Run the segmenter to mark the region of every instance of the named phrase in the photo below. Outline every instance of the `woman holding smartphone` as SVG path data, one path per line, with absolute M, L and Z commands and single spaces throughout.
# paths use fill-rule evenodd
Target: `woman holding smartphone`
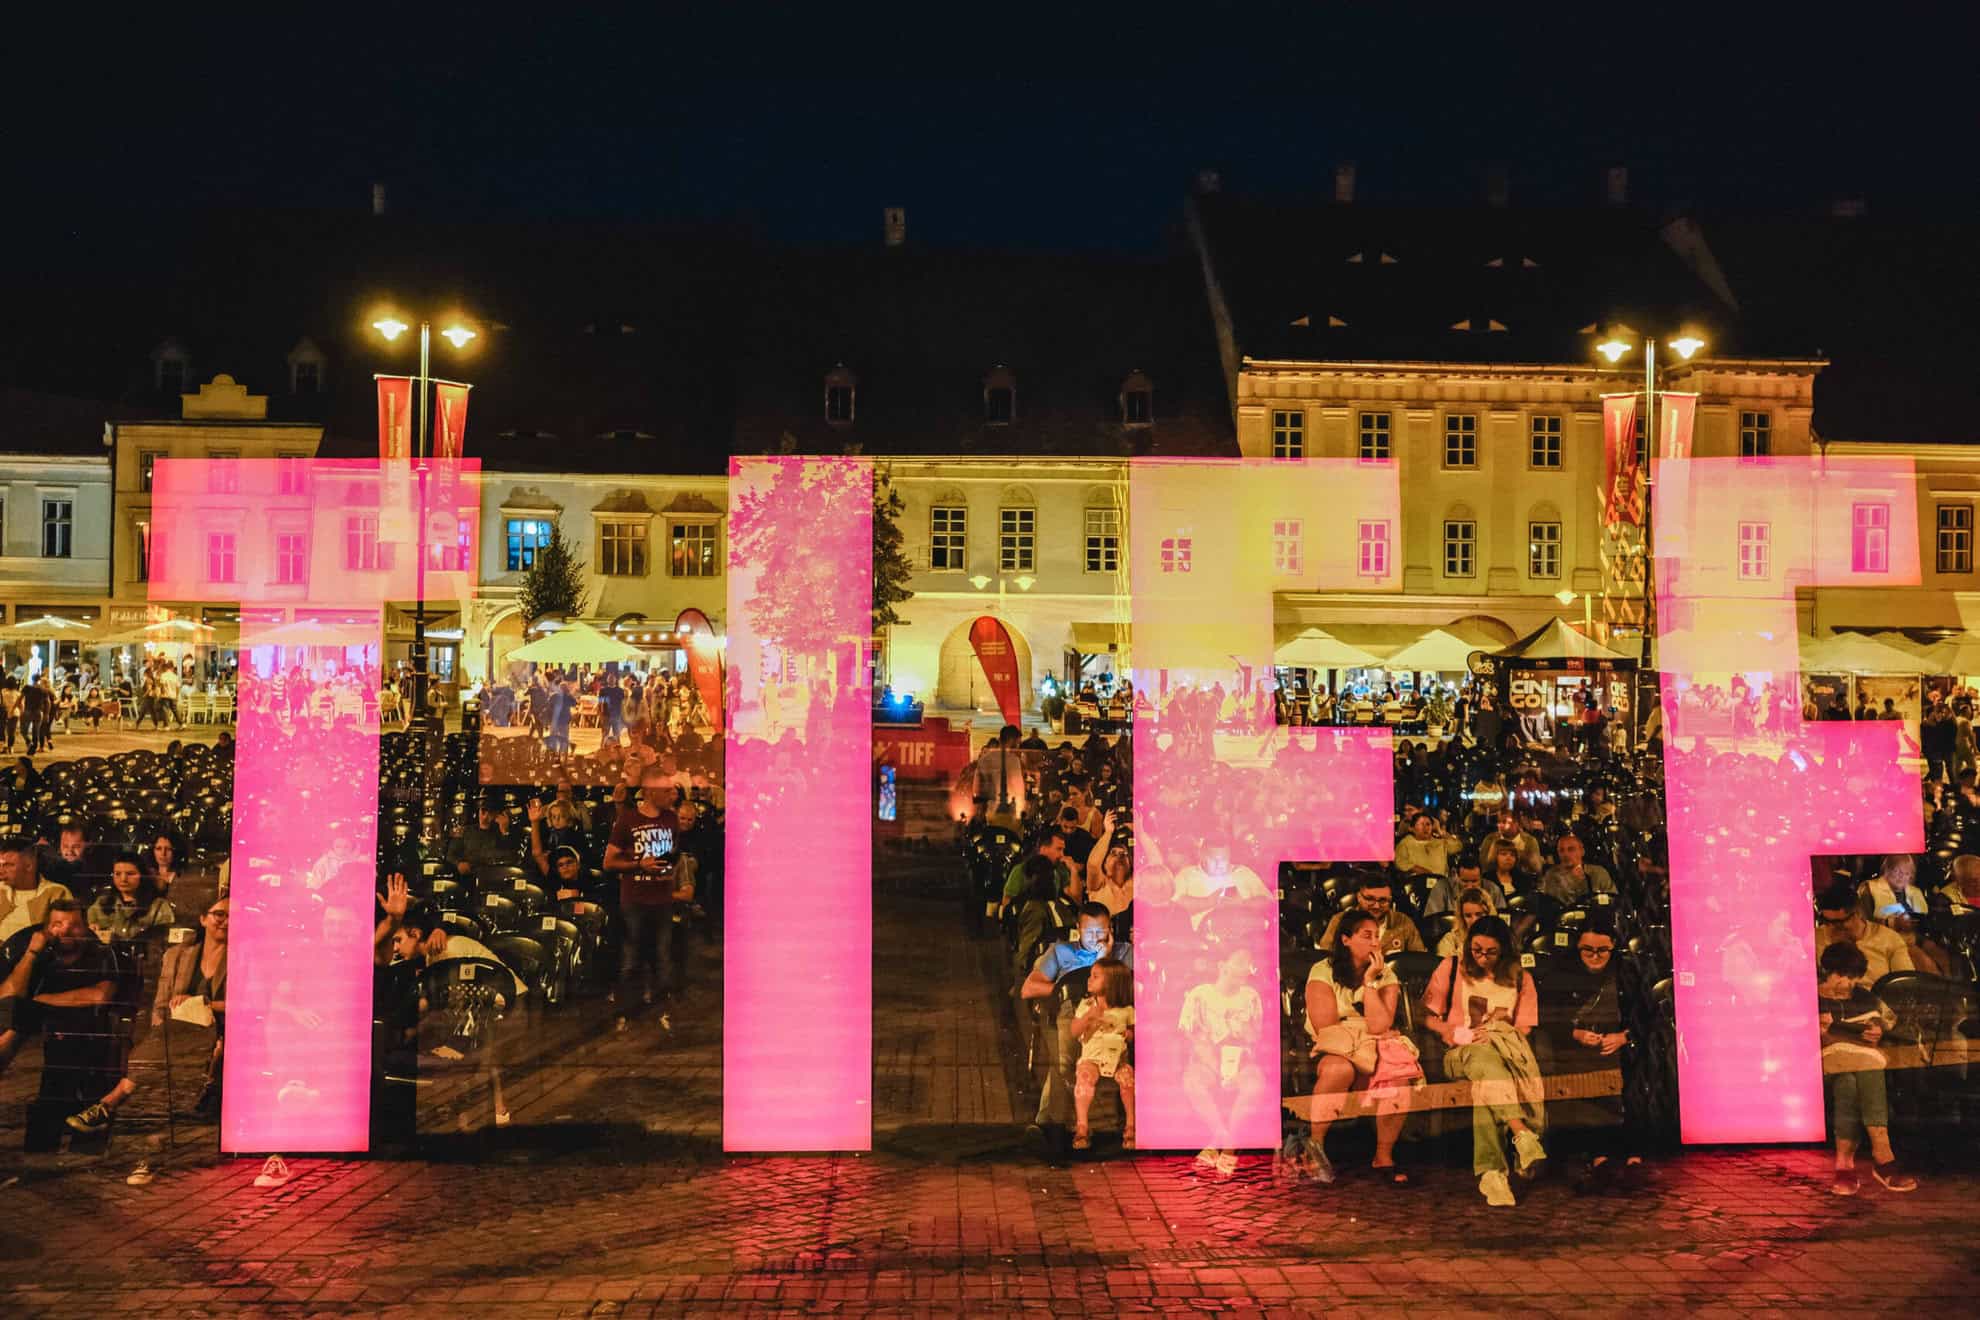
M 1501 919 L 1487 915 L 1468 927 L 1465 952 L 1442 963 L 1432 977 L 1425 994 L 1426 1023 L 1449 1047 L 1443 1066 L 1449 1079 L 1473 1083 L 1474 1166 L 1481 1193 L 1491 1206 L 1513 1206 L 1504 1144 L 1510 1136 L 1520 1175 L 1530 1177 L 1547 1157 L 1539 1137 L 1544 1125 L 1544 1089 L 1527 1037 L 1538 1023 L 1537 997 L 1532 979 L 1525 975 L 1513 948 L 1511 931 Z

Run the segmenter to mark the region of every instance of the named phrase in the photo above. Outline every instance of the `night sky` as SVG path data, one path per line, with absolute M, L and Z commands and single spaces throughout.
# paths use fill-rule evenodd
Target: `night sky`
M 142 225 L 157 214 L 240 207 L 367 208 L 372 180 L 386 181 L 393 210 L 459 217 L 569 216 L 746 222 L 779 239 L 873 239 L 883 203 L 905 204 L 916 240 L 1002 246 L 1141 249 L 1159 240 L 1198 169 L 1217 167 L 1231 191 L 1326 191 L 1336 161 L 1356 161 L 1364 200 L 1475 200 L 1491 164 L 1510 169 L 1514 203 L 1596 201 L 1604 166 L 1627 163 L 1635 196 L 1661 204 L 1804 209 L 1859 195 L 1876 211 L 1946 211 L 1975 203 L 1966 37 L 1889 5 L 1854 12 L 1845 31 L 1812 6 L 1767 23 L 1728 15 L 1723 7 L 1630 6 L 1602 20 L 1594 7 L 1472 6 L 1307 5 L 1283 9 L 1202 7 L 1095 12 L 951 5 L 776 14 L 657 13 L 607 20 L 496 6 L 460 11 L 457 24 L 374 17 L 355 7 L 307 6 L 303 19 L 262 8 L 229 22 L 175 9 L 171 29 L 138 21 L 42 43 L 17 42 L 4 86 L 14 203 L 4 223 L 28 238 L 47 225 Z

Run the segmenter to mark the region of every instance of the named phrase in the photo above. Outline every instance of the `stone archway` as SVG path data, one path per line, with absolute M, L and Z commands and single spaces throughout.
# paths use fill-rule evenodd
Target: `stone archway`
M 945 637 L 939 652 L 936 706 L 941 709 L 993 714 L 999 710 L 981 666 L 968 639 L 973 618 L 956 625 Z M 1035 707 L 1031 650 L 1022 632 L 1008 619 L 1000 619 L 1012 641 L 1020 687 L 1022 709 L 1028 711 Z

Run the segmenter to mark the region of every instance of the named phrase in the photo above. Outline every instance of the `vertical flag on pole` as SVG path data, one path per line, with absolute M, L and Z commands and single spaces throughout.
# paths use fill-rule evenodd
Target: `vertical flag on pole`
M 377 375 L 380 458 L 387 461 L 404 460 L 411 457 L 411 417 L 412 381 L 409 377 Z
M 1602 395 L 1605 465 L 1604 496 L 1606 501 L 1604 519 L 1606 525 L 1612 526 L 1620 520 L 1637 521 L 1634 485 L 1637 467 L 1635 428 L 1638 395 L 1633 394 Z
M 453 382 L 435 381 L 434 456 L 441 460 L 457 459 L 463 455 L 465 423 L 470 385 Z
M 1663 459 L 1689 459 L 1692 455 L 1693 428 L 1698 395 L 1694 393 L 1682 393 L 1660 392 L 1662 403 L 1659 418 L 1658 458 Z

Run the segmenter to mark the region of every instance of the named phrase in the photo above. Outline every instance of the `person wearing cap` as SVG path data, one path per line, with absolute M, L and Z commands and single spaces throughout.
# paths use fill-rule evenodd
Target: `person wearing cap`
M 0 942 L 22 930 L 41 926 L 52 903 L 73 899 L 73 894 L 66 886 L 40 876 L 39 853 L 33 840 L 16 834 L 0 841 Z
M 464 827 L 460 836 L 449 841 L 445 856 L 461 876 L 471 874 L 478 865 L 505 865 L 515 860 L 514 852 L 506 836 L 500 806 L 494 799 L 484 797 L 479 806 L 476 823 Z

